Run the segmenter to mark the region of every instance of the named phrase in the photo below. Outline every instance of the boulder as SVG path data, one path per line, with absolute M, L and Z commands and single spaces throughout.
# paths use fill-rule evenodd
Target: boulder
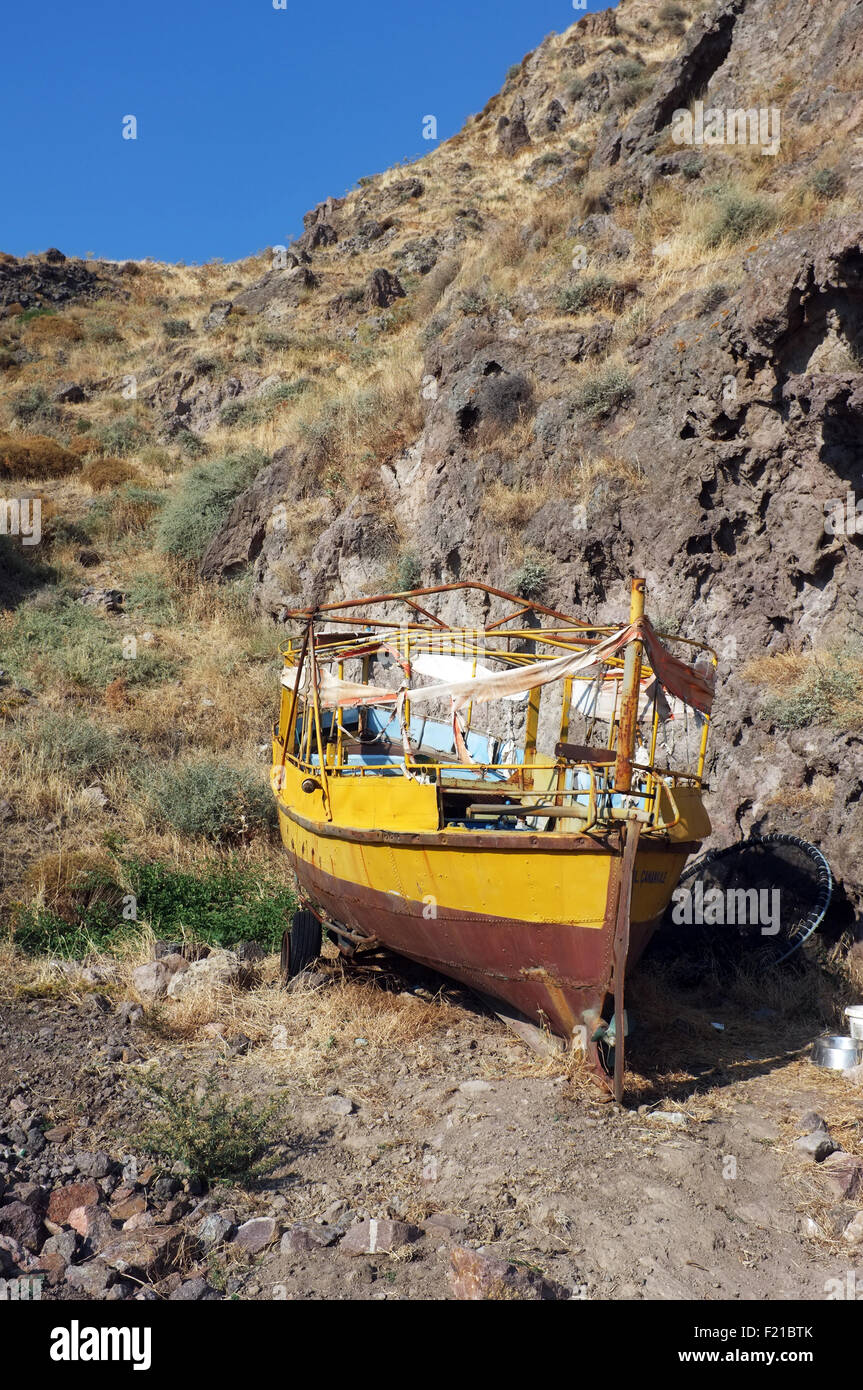
M 339 1253 L 350 1256 L 391 1253 L 395 1250 L 418 1240 L 422 1234 L 421 1229 L 404 1221 L 384 1219 L 368 1219 L 353 1225 L 339 1243 Z
M 258 1254 L 277 1238 L 279 1228 L 275 1219 L 269 1217 L 251 1218 L 238 1227 L 232 1243 L 249 1256 Z
M 176 975 L 189 969 L 189 962 L 178 954 L 170 954 L 137 967 L 132 973 L 132 981 L 135 989 L 142 998 L 149 1002 L 166 995 L 170 984 Z
M 453 1296 L 459 1300 L 469 1301 L 492 1300 L 561 1301 L 571 1299 L 571 1291 L 554 1281 L 546 1279 L 535 1271 L 522 1268 L 479 1251 L 457 1246 L 451 1253 L 448 1280 Z
M 241 969 L 240 964 L 234 951 L 214 950 L 210 955 L 189 965 L 186 970 L 174 974 L 167 987 L 167 995 L 174 1000 L 188 999 L 196 995 L 203 995 L 215 990 L 222 990 L 240 983 Z
M 26 1202 L 16 1200 L 0 1206 L 0 1235 L 9 1237 L 28 1251 L 37 1252 L 40 1248 L 44 1234 L 44 1230 L 41 1218 Z
M 82 1180 L 53 1190 L 49 1196 L 47 1208 L 47 1218 L 60 1227 L 68 1224 L 70 1214 L 74 1209 L 98 1203 L 102 1193 L 94 1180 Z

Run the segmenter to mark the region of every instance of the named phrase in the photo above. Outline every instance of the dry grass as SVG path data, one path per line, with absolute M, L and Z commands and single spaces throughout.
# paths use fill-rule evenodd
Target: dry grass
M 79 460 L 76 455 L 50 437 L 38 435 L 0 435 L 0 478 L 40 480 L 63 477 L 79 468 Z
M 139 482 L 143 481 L 140 469 L 125 460 L 109 457 L 100 457 L 87 462 L 82 469 L 80 475 L 81 482 L 96 491 L 101 492 L 127 482 Z

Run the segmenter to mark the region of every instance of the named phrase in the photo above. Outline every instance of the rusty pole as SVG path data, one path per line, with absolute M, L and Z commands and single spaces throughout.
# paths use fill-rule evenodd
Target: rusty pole
M 618 730 L 617 751 L 614 779 L 615 792 L 627 792 L 631 790 L 642 660 L 643 644 L 639 639 L 628 643 L 625 651 L 623 679 L 622 704 Z M 631 591 L 630 623 L 637 623 L 644 615 L 646 582 L 644 578 L 636 578 L 632 580 Z

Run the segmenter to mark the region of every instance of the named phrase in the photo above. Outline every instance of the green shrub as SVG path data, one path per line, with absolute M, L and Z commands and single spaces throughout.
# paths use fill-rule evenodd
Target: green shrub
M 126 872 L 136 900 L 138 920 L 147 922 L 156 934 L 167 939 L 192 939 L 229 948 L 243 941 L 252 941 L 270 951 L 278 951 L 283 933 L 297 907 L 296 895 L 286 878 L 266 876 L 230 861 L 215 860 L 194 871 L 182 871 L 170 865 L 132 859 L 126 863 Z
M 419 558 L 413 553 L 405 553 L 400 556 L 397 562 L 395 579 L 397 591 L 407 591 L 420 586 L 422 577 L 422 564 Z
M 108 453 L 124 456 L 138 452 L 148 439 L 148 433 L 132 415 L 122 417 L 99 429 L 98 435 Z
M 163 577 L 149 573 L 141 573 L 133 576 L 130 582 L 126 601 L 126 605 L 129 612 L 155 622 L 171 623 L 177 621 L 178 611 L 175 595 Z
M 767 231 L 774 224 L 777 214 L 775 204 L 770 200 L 735 189 L 727 189 L 719 196 L 715 213 L 709 223 L 706 235 L 707 245 L 713 249 L 725 243 L 734 244 Z
M 175 664 L 151 652 L 139 650 L 134 659 L 124 658 L 123 632 L 92 610 L 66 598 L 61 598 L 47 605 L 24 604 L 18 611 L 8 637 L 3 640 L 0 664 L 7 664 L 21 680 L 35 679 L 39 685 L 47 685 L 59 679 L 86 691 L 101 690 L 119 676 L 132 686 L 158 684 L 176 675 Z
M 163 321 L 163 331 L 166 337 L 170 339 L 176 339 L 188 336 L 192 333 L 191 325 L 187 320 L 179 319 L 167 319 Z
M 218 1180 L 249 1183 L 269 1172 L 276 1163 L 276 1147 L 284 1135 L 285 1099 L 270 1100 L 263 1106 L 251 1099 L 234 1100 L 219 1090 L 214 1076 L 210 1074 L 204 1082 L 183 1084 L 154 1073 L 139 1073 L 135 1080 L 144 1098 L 156 1112 L 156 1118 L 144 1126 L 138 1140 L 143 1151 L 163 1161 L 182 1163 L 193 1177 L 209 1183 Z
M 203 837 L 215 843 L 223 843 L 247 838 L 274 825 L 276 817 L 275 802 L 265 774 L 258 776 L 215 760 L 202 760 L 176 763 L 147 773 L 145 787 L 150 805 L 161 821 L 184 835 Z
M 763 712 L 765 717 L 782 729 L 799 729 L 815 725 L 845 729 L 859 726 L 863 720 L 863 648 L 850 643 L 845 646 L 832 648 L 804 667 L 797 682 L 782 694 L 766 701 Z
M 634 390 L 628 372 L 624 368 L 607 364 L 586 377 L 574 397 L 575 405 L 591 420 L 611 413 L 633 398 Z
M 574 102 L 579 100 L 583 96 L 585 89 L 585 80 L 578 78 L 574 78 L 571 82 L 568 89 L 568 95 L 570 100 Z
M 558 307 L 562 312 L 571 313 L 582 312 L 591 307 L 606 306 L 617 311 L 621 306 L 625 296 L 625 290 L 622 286 L 603 273 L 581 275 L 575 284 L 563 289 L 558 298 Z
M 63 714 L 51 712 L 31 727 L 15 728 L 14 740 L 31 751 L 43 754 L 46 763 L 75 774 L 79 780 L 103 775 L 131 753 L 130 745 L 79 714 Z
M 58 413 L 51 403 L 49 395 L 45 388 L 39 385 L 34 385 L 17 393 L 12 397 L 11 404 L 12 413 L 15 419 L 23 423 L 30 423 L 40 420 L 51 420 L 56 419 Z
M 248 449 L 241 453 L 196 466 L 184 475 L 178 487 L 163 509 L 156 531 L 156 544 L 161 551 L 187 561 L 199 560 L 226 517 L 234 500 L 251 482 L 268 461 L 258 449 Z
M 546 590 L 550 571 L 544 561 L 534 559 L 526 559 L 510 580 L 510 588 L 513 593 L 527 600 L 538 600 Z
M 832 168 L 823 168 L 816 171 L 811 178 L 811 185 L 818 195 L 828 200 L 838 198 L 844 193 L 846 186 L 845 180 L 840 171 Z
M 689 11 L 682 5 L 678 3 L 673 3 L 670 1 L 661 5 L 658 12 L 659 19 L 666 23 L 671 22 L 680 22 L 686 20 L 689 16 Z

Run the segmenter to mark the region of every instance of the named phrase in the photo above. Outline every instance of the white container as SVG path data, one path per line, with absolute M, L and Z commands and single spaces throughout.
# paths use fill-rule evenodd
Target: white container
M 852 1038 L 859 1041 L 863 1041 L 863 1005 L 852 1005 L 845 1008 L 845 1014 L 849 1022 L 849 1031 Z

